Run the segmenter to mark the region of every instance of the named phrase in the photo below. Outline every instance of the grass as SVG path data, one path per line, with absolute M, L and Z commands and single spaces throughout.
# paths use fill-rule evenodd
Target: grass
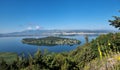
M 106 46 L 101 45 L 100 46 L 98 42 L 98 47 L 99 57 L 98 57 L 95 59 L 91 61 L 89 62 L 91 63 L 86 64 L 86 67 L 85 65 L 84 70 L 120 70 L 120 52 L 115 50 L 115 51 L 112 49 L 108 51 L 109 50 L 100 51 L 104 48 L 101 48 Z M 107 47 L 109 47 L 111 44 L 112 43 L 108 43 Z M 107 51 L 107 52 L 106 53 L 106 51 Z M 103 54 L 104 54 L 104 55 L 103 56 Z

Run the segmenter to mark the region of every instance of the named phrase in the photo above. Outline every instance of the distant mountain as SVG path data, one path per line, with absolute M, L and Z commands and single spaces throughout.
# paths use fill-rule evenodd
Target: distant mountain
M 15 36 L 45 36 L 58 35 L 70 35 L 74 34 L 72 35 L 85 34 L 97 34 L 104 33 L 115 32 L 112 30 L 24 30 L 26 31 L 18 32 L 8 33 L 4 34 L 0 34 L 0 37 L 4 37 Z
M 55 30 L 24 30 L 26 31 L 18 32 L 8 33 L 4 34 L 0 34 L 0 37 L 7 36 L 40 36 L 43 35 L 41 36 L 46 35 L 53 35 L 53 33 L 59 32 L 61 31 Z

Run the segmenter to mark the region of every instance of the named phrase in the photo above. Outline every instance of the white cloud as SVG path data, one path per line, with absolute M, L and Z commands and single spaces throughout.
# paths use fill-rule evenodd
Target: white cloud
M 40 29 L 40 26 L 36 26 L 35 29 Z
M 33 28 L 29 26 L 27 29 L 28 30 L 32 30 Z
M 25 29 L 30 30 L 39 30 L 41 27 L 37 25 L 35 26 L 29 26 Z

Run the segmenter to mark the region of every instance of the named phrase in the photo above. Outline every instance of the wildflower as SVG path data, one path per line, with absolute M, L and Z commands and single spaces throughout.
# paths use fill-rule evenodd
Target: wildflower
M 120 56 L 117 56 L 116 59 L 120 61 Z
M 108 43 L 109 47 L 111 44 L 112 43 Z
M 120 60 L 120 56 L 116 59 Z

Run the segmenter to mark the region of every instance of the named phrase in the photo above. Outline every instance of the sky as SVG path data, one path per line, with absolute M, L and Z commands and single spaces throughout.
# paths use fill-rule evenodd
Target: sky
M 65 30 L 75 30 L 79 29 L 96 30 L 115 30 L 115 28 L 109 25 L 109 24 L 108 20 L 113 19 L 112 16 L 119 16 L 120 14 L 120 12 L 118 12 L 120 9 L 120 0 L 0 0 L 0 33 L 6 33 L 22 31 L 27 30 L 33 30 L 37 29 L 46 30 L 58 29 Z

